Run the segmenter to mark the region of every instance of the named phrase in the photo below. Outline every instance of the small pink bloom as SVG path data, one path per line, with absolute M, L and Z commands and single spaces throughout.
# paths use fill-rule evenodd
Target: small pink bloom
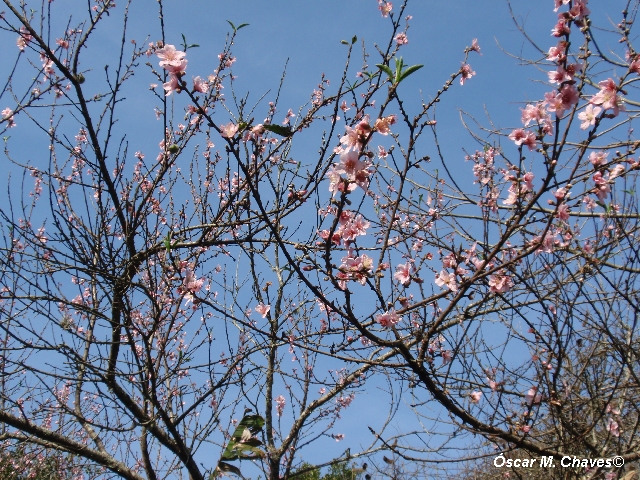
M 473 391 L 470 395 L 471 401 L 472 403 L 477 404 L 480 400 L 482 396 L 482 392 L 478 391 Z
M 230 124 L 222 125 L 220 126 L 221 134 L 222 137 L 228 138 L 232 138 L 236 134 L 238 130 L 238 126 L 232 122 L 228 123 Z
M 409 43 L 406 34 L 403 32 L 402 32 L 398 34 L 394 39 L 398 45 L 404 45 Z
M 411 265 L 408 261 L 407 263 L 398 265 L 395 273 L 394 278 L 404 285 L 406 286 L 410 284 L 411 280 Z
M 601 113 L 602 110 L 603 109 L 597 106 L 595 108 L 592 104 L 588 104 L 584 111 L 579 113 L 578 117 L 582 122 L 580 128 L 584 130 L 588 129 L 590 125 L 595 125 L 596 120 L 597 116 Z
M 12 128 L 16 126 L 16 124 L 13 117 L 13 111 L 8 107 L 1 111 L 2 116 L 7 122 L 7 126 L 8 128 Z
M 392 2 L 387 2 L 389 1 L 384 2 L 381 0 L 379 0 L 379 7 L 378 7 L 381 13 L 382 17 L 386 18 L 392 10 L 393 6 Z
M 393 308 L 383 314 L 381 314 L 376 317 L 376 321 L 383 327 L 388 328 L 398 323 L 402 318 L 402 317 L 397 314 Z
M 468 64 L 463 64 L 460 71 L 461 75 L 460 82 L 461 85 L 464 85 L 465 81 L 469 79 L 477 73 L 471 69 L 473 68 Z
M 621 110 L 624 111 L 625 107 L 617 93 L 619 89 L 613 79 L 609 78 L 609 79 L 599 82 L 599 85 L 601 89 L 598 93 L 591 98 L 590 103 L 596 105 L 601 105 L 606 110 L 613 110 L 613 115 L 617 116 Z
M 209 85 L 207 81 L 202 79 L 200 76 L 196 76 L 198 77 L 193 78 L 193 82 L 194 86 L 193 88 L 194 92 L 207 93 L 209 89 Z
M 566 223 L 569 219 L 569 215 L 570 213 L 568 205 L 566 203 L 562 203 L 558 208 L 558 210 L 556 214 L 556 217 L 560 220 Z
M 535 404 L 539 404 L 540 403 L 542 399 L 541 395 L 537 393 L 537 387 L 533 386 L 535 387 L 531 387 L 525 395 L 525 401 L 527 405 L 531 406 Z
M 605 151 L 601 151 L 597 152 L 592 152 L 589 157 L 589 160 L 592 164 L 596 168 L 606 163 L 609 154 L 604 152 Z
M 518 146 L 524 145 L 528 147 L 531 152 L 536 148 L 536 138 L 534 133 L 523 129 L 515 129 L 508 137 Z
M 481 50 L 480 46 L 479 46 L 477 38 L 475 38 L 472 40 L 472 44 L 470 48 L 469 46 L 469 51 L 474 51 L 480 54 L 480 50 Z
M 262 303 L 260 303 L 255 307 L 255 311 L 260 314 L 262 318 L 266 318 L 270 310 L 270 305 L 266 305 Z
M 280 395 L 273 401 L 276 403 L 276 407 L 278 416 L 282 416 L 283 411 L 286 404 L 286 399 L 282 396 L 284 395 Z
M 441 287 L 445 286 L 450 289 L 454 293 L 458 291 L 458 288 L 456 280 L 455 275 L 451 274 L 445 270 L 442 270 L 436 277 L 435 281 L 436 285 Z
M 619 427 L 618 423 L 612 418 L 608 418 L 607 421 L 606 427 L 607 429 L 611 434 L 612 435 L 618 438 L 620 434 Z
M 510 276 L 501 274 L 493 274 L 489 279 L 490 291 L 496 293 L 506 293 L 512 288 L 514 284 L 512 279 Z
M 181 90 L 180 81 L 177 75 L 170 73 L 169 76 L 169 81 L 163 84 L 163 87 L 166 92 L 165 96 L 170 96 L 173 92 L 180 93 Z
M 170 73 L 179 73 L 185 71 L 187 64 L 187 60 L 184 58 L 187 53 L 176 50 L 175 45 L 166 45 L 164 48 L 156 50 L 156 54 L 160 59 L 159 65 Z

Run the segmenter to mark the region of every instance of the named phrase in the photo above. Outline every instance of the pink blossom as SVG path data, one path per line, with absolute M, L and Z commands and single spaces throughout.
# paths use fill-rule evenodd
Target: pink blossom
M 640 74 L 640 56 L 636 56 L 633 60 L 629 65 L 629 71 L 638 74 Z
M 337 442 L 339 442 L 345 438 L 344 434 L 334 434 L 333 437 L 336 441 Z
M 609 183 L 605 177 L 603 177 L 602 172 L 598 171 L 593 176 L 594 183 L 596 184 L 596 190 L 595 192 L 600 202 L 604 202 L 607 196 L 610 191 Z
M 387 2 L 383 2 L 382 0 L 379 0 L 379 4 L 378 9 L 380 10 L 382 17 L 386 18 L 392 10 L 393 6 L 394 5 L 390 2 L 386 1 Z
M 203 80 L 200 76 L 196 76 L 193 80 L 193 86 L 194 84 L 193 90 L 194 92 L 207 93 L 209 89 L 209 85 L 207 81 Z
M 544 108 L 542 104 L 535 104 L 537 105 L 528 104 L 525 109 L 521 109 L 522 114 L 521 119 L 525 127 L 527 127 L 531 121 L 535 121 L 540 122 L 544 121 L 545 117 L 545 113 Z
M 63 49 L 68 49 L 69 47 L 69 43 L 67 40 L 61 39 L 56 39 L 56 44 L 57 44 Z
M 526 145 L 532 152 L 536 147 L 536 138 L 534 132 L 526 131 L 522 129 L 515 129 L 508 137 L 518 146 Z
M 186 53 L 181 51 L 176 50 L 175 45 L 166 45 L 164 48 L 156 50 L 156 54 L 160 59 L 159 65 L 170 73 L 178 74 L 185 71 L 188 61 L 185 59 Z
M 493 274 L 489 279 L 490 292 L 501 293 L 506 293 L 512 288 L 514 284 L 512 279 L 510 276 L 502 274 Z
M 569 14 L 576 20 L 580 20 L 591 13 L 587 6 L 588 0 L 574 0 L 573 7 L 569 10 Z
M 531 172 L 527 172 L 523 177 L 524 185 L 524 189 L 527 191 L 532 191 L 534 188 L 533 184 L 534 174 Z
M 613 418 L 609 417 L 606 424 L 607 431 L 611 433 L 611 435 L 616 436 L 614 437 L 619 437 L 620 433 L 618 424 Z
M 554 11 L 557 11 L 562 4 L 566 5 L 567 4 L 569 3 L 569 0 L 554 0 L 555 6 Z
M 262 303 L 260 303 L 255 307 L 255 311 L 260 314 L 262 318 L 266 318 L 270 310 L 270 305 L 266 305 Z
M 535 387 L 531 387 L 525 395 L 525 401 L 528 406 L 531 406 L 535 404 L 539 404 L 540 403 L 542 399 L 541 395 L 537 392 L 538 388 L 534 386 Z
M 388 135 L 390 132 L 390 125 L 396 124 L 397 118 L 395 114 L 383 118 L 377 119 L 375 123 L 374 130 L 383 135 Z
M 170 73 L 169 76 L 169 81 L 163 84 L 163 87 L 166 92 L 165 96 L 170 96 L 173 92 L 180 93 L 181 89 L 180 81 L 177 75 Z
M 617 164 L 611 171 L 609 176 L 609 180 L 610 182 L 621 175 L 625 172 L 625 168 L 624 165 Z
M 549 312 L 553 315 L 556 315 L 557 311 L 557 309 L 555 305 L 553 304 L 549 304 L 548 307 Z
M 562 203 L 558 208 L 556 215 L 556 217 L 560 220 L 566 223 L 569 219 L 570 213 L 568 205 L 566 203 Z
M 8 107 L 1 111 L 2 116 L 7 122 L 7 126 L 8 128 L 12 128 L 16 126 L 13 115 L 13 111 Z
M 376 318 L 376 322 L 380 324 L 383 327 L 388 328 L 398 323 L 402 318 L 401 316 L 396 313 L 394 309 L 390 309 L 392 310 L 387 311 L 383 314 L 379 314 Z
M 469 51 L 474 51 L 482 55 L 480 52 L 481 49 L 478 43 L 477 37 L 472 40 L 472 44 L 470 48 L 469 46 Z
M 21 51 L 25 51 L 24 50 L 27 44 L 33 39 L 33 37 L 29 32 L 29 31 L 26 27 L 22 26 L 21 28 L 20 26 L 20 35 L 17 40 L 16 44 Z
M 563 40 L 559 42 L 556 46 L 551 47 L 548 52 L 547 59 L 554 62 L 561 63 L 565 58 L 565 51 L 567 46 L 567 42 Z
M 408 39 L 405 33 L 403 32 L 402 32 L 397 35 L 396 36 L 394 39 L 399 46 L 402 45 L 409 44 Z
M 436 285 L 441 287 L 445 286 L 450 289 L 454 293 L 458 291 L 458 288 L 456 280 L 455 275 L 451 274 L 445 270 L 442 270 L 436 277 L 435 281 Z
M 286 404 L 286 400 L 283 395 L 279 395 L 274 401 L 276 404 L 277 416 L 282 416 L 283 411 Z
M 552 36 L 559 37 L 570 34 L 571 31 L 564 18 L 559 18 L 558 22 L 556 24 L 552 30 L 551 32 Z
M 477 73 L 471 69 L 473 68 L 468 64 L 463 64 L 460 70 L 461 77 L 460 78 L 460 85 L 464 85 L 465 81 L 469 79 Z
M 601 105 L 606 110 L 613 109 L 613 115 L 617 116 L 621 110 L 624 111 L 625 107 L 617 93 L 619 89 L 613 79 L 609 78 L 609 79 L 599 82 L 599 85 L 601 89 L 598 93 L 591 98 L 590 103 L 596 105 Z
M 230 124 L 222 125 L 220 126 L 221 134 L 222 137 L 229 138 L 233 138 L 233 136 L 237 133 L 238 129 L 238 125 L 237 125 L 232 122 L 228 123 Z
M 604 152 L 605 151 L 601 151 L 597 152 L 592 152 L 589 156 L 589 160 L 593 165 L 596 168 L 606 163 L 609 154 Z
M 582 122 L 580 128 L 584 130 L 588 129 L 590 125 L 595 125 L 596 120 L 598 115 L 599 115 L 603 109 L 597 106 L 595 108 L 592 104 L 588 104 L 584 111 L 579 113 L 578 117 Z
M 470 395 L 471 401 L 472 403 L 477 404 L 480 400 L 482 396 L 482 392 L 478 391 L 473 391 Z
M 398 265 L 395 273 L 394 278 L 404 285 L 406 286 L 410 284 L 411 280 L 411 262 L 406 262 L 408 263 Z

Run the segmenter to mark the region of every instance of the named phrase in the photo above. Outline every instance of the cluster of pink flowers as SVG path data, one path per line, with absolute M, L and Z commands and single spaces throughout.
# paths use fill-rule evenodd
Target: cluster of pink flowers
M 553 129 L 552 119 L 549 114 L 554 113 L 558 116 L 562 116 L 566 111 L 572 108 L 578 103 L 580 96 L 575 84 L 575 77 L 583 68 L 583 64 L 579 63 L 567 64 L 567 49 L 569 44 L 567 40 L 563 38 L 555 45 L 549 48 L 546 59 L 557 64 L 556 69 L 548 73 L 550 83 L 559 85 L 558 90 L 545 93 L 543 101 L 535 105 L 528 105 L 522 112 L 522 121 L 526 128 L 531 121 L 536 121 L 540 130 L 540 134 L 552 135 Z M 590 12 L 587 6 L 588 0 L 575 0 L 570 11 L 558 13 L 558 22 L 552 30 L 552 35 L 556 37 L 564 37 L 570 33 L 570 24 L 574 23 L 579 26 L 584 25 L 584 19 Z M 591 99 L 590 103 L 594 105 L 601 105 L 605 110 L 612 109 L 615 116 L 624 108 L 617 94 L 617 88 L 610 78 L 604 82 L 600 82 L 601 91 Z M 532 132 L 528 132 L 522 129 L 516 129 L 508 137 L 519 146 L 525 145 L 531 150 L 535 150 L 538 137 Z M 602 109 L 589 106 L 585 111 L 579 114 L 579 119 L 582 120 L 581 128 L 586 129 L 595 122 Z M 568 4 L 568 0 L 555 0 L 555 12 L 559 9 L 562 4 Z
M 185 59 L 187 53 L 176 50 L 175 45 L 167 45 L 162 48 L 155 51 L 156 54 L 160 59 L 159 65 L 169 73 L 169 81 L 163 84 L 163 86 L 167 96 L 174 92 L 181 93 L 183 86 L 181 79 L 185 72 L 187 66 L 188 60 Z
M 508 198 L 503 201 L 503 205 L 514 205 L 517 201 L 518 198 L 523 196 L 533 191 L 534 186 L 533 185 L 534 174 L 531 172 L 526 172 L 523 176 L 521 181 L 514 177 L 511 178 L 512 184 L 508 190 L 509 194 Z
M 348 210 L 344 210 L 340 215 L 338 226 L 331 237 L 331 242 L 339 246 L 343 240 L 347 247 L 351 242 L 355 240 L 357 236 L 365 236 L 367 230 L 370 226 L 370 222 L 365 219 L 361 214 L 356 214 L 352 211 Z M 330 230 L 323 230 L 318 232 L 319 236 L 326 241 L 329 240 Z
M 409 43 L 407 36 L 404 32 L 400 32 L 402 33 L 397 34 L 395 38 L 394 38 L 398 46 L 404 45 Z
M 358 281 L 362 286 L 371 275 L 373 267 L 373 260 L 365 254 L 357 256 L 351 247 L 348 251 L 346 256 L 341 259 L 342 264 L 338 267 L 339 273 L 335 276 L 338 280 L 339 286 L 342 290 L 346 290 L 346 281 Z
M 8 128 L 12 128 L 16 126 L 14 119 L 13 111 L 9 108 L 8 107 L 1 111 L 3 119 L 6 120 Z
M 16 44 L 18 48 L 22 51 L 24 51 L 26 46 L 33 40 L 33 36 L 31 35 L 26 27 L 22 26 L 21 28 L 20 26 L 20 35 L 16 41 Z
M 369 185 L 369 178 L 372 173 L 371 163 L 367 160 L 363 161 L 359 159 L 360 155 L 357 150 L 347 150 L 340 153 L 340 163 L 332 165 L 326 175 L 330 181 L 329 189 L 334 195 L 338 192 L 351 192 L 359 186 L 366 191 Z M 346 174 L 346 179 L 341 176 Z
M 505 293 L 509 291 L 514 285 L 512 277 L 508 275 L 504 274 L 504 272 L 500 272 L 490 276 L 489 281 L 490 291 L 496 293 Z
M 195 304 L 197 301 L 195 295 L 200 292 L 205 281 L 204 277 L 199 279 L 197 279 L 193 270 L 186 262 L 182 262 L 181 268 L 181 272 L 183 279 L 183 283 L 177 290 L 180 295 L 184 295 L 187 303 L 192 302 Z
M 388 328 L 396 324 L 402 320 L 402 317 L 396 313 L 394 309 L 391 309 L 382 314 L 376 315 L 376 322 L 380 324 L 383 327 Z

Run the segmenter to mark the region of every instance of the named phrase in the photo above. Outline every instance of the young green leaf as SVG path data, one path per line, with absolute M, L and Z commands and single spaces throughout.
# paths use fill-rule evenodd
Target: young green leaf
M 270 124 L 272 125 L 263 125 L 264 129 L 271 132 L 284 137 L 288 137 L 294 134 L 293 133 L 291 129 L 291 128 L 279 125 L 274 125 Z
M 398 82 L 399 83 L 409 76 L 410 75 L 424 66 L 425 65 L 419 64 L 421 65 L 414 65 L 410 67 L 409 67 L 403 72 L 402 73 Z
M 392 79 L 394 75 L 393 74 L 392 70 L 386 65 L 382 64 L 376 64 L 377 67 L 388 75 L 389 78 Z
M 357 36 L 353 35 L 355 36 L 352 37 L 351 44 L 355 44 L 357 41 Z
M 240 25 L 239 25 L 236 30 L 236 31 L 241 29 L 242 28 L 246 26 L 250 26 L 249 25 L 248 23 L 244 23 Z

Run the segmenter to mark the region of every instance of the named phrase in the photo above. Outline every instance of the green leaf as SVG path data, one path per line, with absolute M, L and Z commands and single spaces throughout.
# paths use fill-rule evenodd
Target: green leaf
M 240 477 L 244 479 L 244 478 L 239 468 L 233 465 L 220 461 L 218 464 L 217 469 L 225 473 L 231 472 L 234 473 Z
M 382 64 L 376 64 L 377 67 L 388 75 L 388 76 L 391 80 L 393 77 L 393 73 L 391 69 L 386 65 Z
M 357 36 L 354 35 L 352 38 L 351 43 L 352 45 L 356 43 L 357 41 Z
M 227 20 L 228 24 L 229 23 L 235 33 L 237 30 L 237 29 L 233 23 L 231 21 Z
M 247 122 L 242 122 L 238 123 L 238 132 L 242 132 L 249 126 Z
M 236 31 L 239 30 L 244 27 L 249 26 L 249 24 L 248 23 L 244 23 L 240 25 L 239 25 L 236 30 Z
M 221 460 L 232 461 L 230 460 L 255 459 L 264 457 L 265 453 L 260 447 L 262 443 L 259 439 L 252 437 L 262 430 L 265 422 L 264 418 L 259 415 L 246 415 L 237 426 L 222 455 Z
M 341 40 L 341 44 L 348 45 L 348 42 L 345 40 Z
M 291 128 L 279 125 L 273 125 L 269 124 L 271 125 L 263 125 L 264 129 L 271 132 L 284 137 L 289 137 L 293 135 L 293 130 L 292 132 Z
M 410 75 L 424 66 L 425 65 L 419 64 L 421 65 L 414 65 L 410 67 L 407 68 L 401 75 L 398 82 L 399 83 L 409 76 Z

